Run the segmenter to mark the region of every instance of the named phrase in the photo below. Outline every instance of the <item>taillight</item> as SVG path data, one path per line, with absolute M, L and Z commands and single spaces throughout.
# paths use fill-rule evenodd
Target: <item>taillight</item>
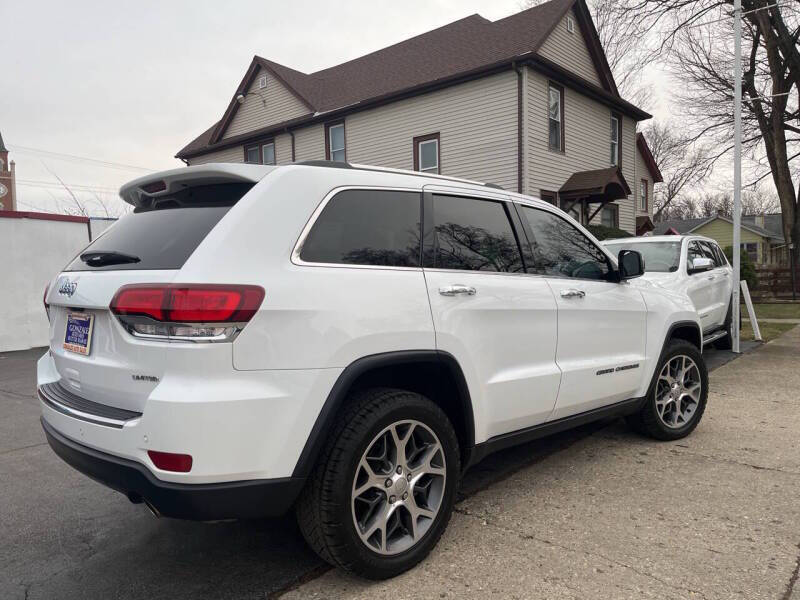
M 48 282 L 45 286 L 43 296 L 43 302 L 45 310 L 47 315 L 48 321 L 50 321 L 49 306 L 50 305 L 46 302 L 49 290 L 49 284 Z
M 258 286 L 241 285 L 163 284 L 135 284 L 121 287 L 110 304 L 111 311 L 116 314 L 132 334 L 142 337 L 168 338 L 178 340 L 203 341 L 229 341 L 257 311 L 264 297 L 264 289 Z
M 192 456 L 185 454 L 179 454 L 148 450 L 148 455 L 158 469 L 175 472 L 190 472 L 193 461 Z

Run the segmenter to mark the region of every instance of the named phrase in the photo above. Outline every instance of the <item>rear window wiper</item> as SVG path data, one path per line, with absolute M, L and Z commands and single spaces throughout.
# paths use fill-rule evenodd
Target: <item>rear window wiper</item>
M 114 251 L 96 251 L 92 252 L 86 252 L 80 255 L 80 259 L 86 264 L 93 267 L 99 267 L 108 265 L 138 263 L 141 259 L 136 256 Z

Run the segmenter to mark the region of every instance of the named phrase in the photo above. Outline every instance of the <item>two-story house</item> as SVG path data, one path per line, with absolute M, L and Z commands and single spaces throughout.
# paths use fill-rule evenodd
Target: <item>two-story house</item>
M 616 226 L 633 233 L 647 231 L 652 213 L 652 185 L 661 178 L 643 139 L 637 136 L 637 123 L 651 116 L 622 98 L 618 92 L 585 0 L 555 0 L 493 22 L 476 14 L 354 60 L 307 75 L 256 55 L 220 120 L 176 154 L 189 165 L 215 161 L 278 164 L 307 160 L 332 160 L 422 171 L 475 179 L 550 200 L 585 222 Z

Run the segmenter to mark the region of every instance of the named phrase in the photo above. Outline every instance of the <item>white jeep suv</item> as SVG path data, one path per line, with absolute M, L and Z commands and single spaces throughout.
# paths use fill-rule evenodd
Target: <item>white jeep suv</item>
M 614 254 L 622 250 L 635 250 L 643 256 L 645 264 L 645 272 L 643 279 L 691 298 L 700 319 L 704 337 L 704 344 L 714 343 L 719 349 L 730 349 L 732 345 L 732 309 L 733 271 L 724 253 L 715 240 L 703 236 L 691 235 L 679 236 L 665 235 L 659 236 L 614 239 L 602 243 Z
M 606 416 L 624 416 L 639 430 L 660 440 L 686 437 L 701 420 L 708 393 L 700 324 L 689 297 L 629 282 L 643 272 L 637 252 L 608 253 L 586 230 L 546 202 L 478 183 L 437 176 L 336 163 L 303 163 L 285 166 L 210 164 L 167 171 L 127 183 L 120 195 L 135 208 L 70 262 L 45 293 L 52 344 L 37 366 L 43 428 L 54 451 L 73 467 L 164 516 L 204 520 L 259 517 L 294 510 L 307 541 L 326 561 L 366 577 L 383 578 L 400 573 L 420 561 L 438 541 L 448 523 L 462 472 L 491 452 Z

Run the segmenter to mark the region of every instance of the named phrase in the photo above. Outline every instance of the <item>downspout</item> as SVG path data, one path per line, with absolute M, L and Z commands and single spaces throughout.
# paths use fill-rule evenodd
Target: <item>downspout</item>
M 523 145 L 523 71 L 514 60 L 512 67 L 517 75 L 517 193 L 523 193 L 523 159 L 522 155 Z
M 295 162 L 296 158 L 295 157 L 295 137 L 294 132 L 287 127 L 286 129 L 285 127 L 285 132 L 289 134 L 291 138 L 291 158 L 292 162 Z

